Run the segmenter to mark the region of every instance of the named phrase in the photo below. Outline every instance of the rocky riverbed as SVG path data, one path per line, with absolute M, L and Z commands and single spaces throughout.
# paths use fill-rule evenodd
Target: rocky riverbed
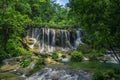
M 25 79 L 28 80 L 92 80 L 92 74 L 94 73 L 90 72 L 87 72 L 82 70 L 78 70 L 64 69 L 59 69 L 55 68 L 45 67 L 45 68 L 41 70 L 27 78 Z

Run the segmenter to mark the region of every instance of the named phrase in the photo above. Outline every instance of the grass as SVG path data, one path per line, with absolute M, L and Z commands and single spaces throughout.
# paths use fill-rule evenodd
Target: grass
M 67 64 L 71 67 L 70 68 L 76 69 L 80 69 L 90 71 L 101 71 L 99 70 L 103 71 L 106 71 L 110 69 L 114 69 L 115 68 L 120 69 L 120 65 L 118 64 L 102 63 L 100 62 L 71 62 Z

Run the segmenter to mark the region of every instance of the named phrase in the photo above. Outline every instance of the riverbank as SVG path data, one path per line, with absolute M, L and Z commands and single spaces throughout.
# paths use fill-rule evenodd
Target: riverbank
M 48 78 L 60 78 L 63 73 L 71 78 L 71 80 L 76 80 L 74 79 L 79 80 L 79 79 L 81 80 L 92 80 L 92 77 L 94 73 L 98 71 L 105 72 L 109 71 L 110 70 L 117 69 L 115 70 L 120 70 L 120 65 L 118 64 L 112 64 L 97 62 L 84 61 L 82 62 L 73 62 L 58 64 L 49 64 L 45 66 L 41 69 L 35 68 L 29 73 L 31 75 L 23 77 L 22 75 L 19 75 L 14 72 L 10 71 L 2 72 L 0 72 L 0 80 L 26 80 L 24 79 L 30 80 L 34 80 L 35 77 L 43 78 L 43 76 L 46 77 L 45 80 L 48 80 Z M 63 79 L 62 77 L 61 80 L 65 80 L 65 78 Z M 59 75 L 56 77 L 55 76 L 57 74 Z M 78 76 L 76 78 L 75 74 L 76 75 Z M 81 78 L 81 77 L 85 77 L 82 79 Z M 70 79 L 68 78 L 66 77 L 66 79 Z M 37 79 L 40 80 L 42 79 Z M 75 75 L 73 75 L 74 73 Z M 89 75 L 89 79 L 88 78 Z M 38 74 L 40 75 L 37 75 Z

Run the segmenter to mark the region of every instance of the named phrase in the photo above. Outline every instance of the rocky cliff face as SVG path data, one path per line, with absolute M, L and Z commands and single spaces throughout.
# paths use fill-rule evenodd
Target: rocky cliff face
M 46 52 L 52 52 L 56 50 L 66 51 L 76 49 L 79 45 L 80 44 L 82 43 L 81 38 L 82 37 L 81 33 L 81 29 L 79 28 L 70 30 L 62 29 L 45 28 L 30 28 L 27 30 L 27 34 L 23 41 L 31 51 L 39 53 Z

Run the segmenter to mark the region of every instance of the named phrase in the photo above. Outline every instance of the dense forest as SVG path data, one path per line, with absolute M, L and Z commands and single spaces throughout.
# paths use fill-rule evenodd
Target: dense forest
M 47 27 L 62 28 L 66 28 L 68 26 L 72 27 L 74 24 L 73 18 L 71 16 L 69 12 L 69 8 L 67 7 L 63 7 L 58 4 L 57 5 L 54 1 L 46 0 L 25 0 L 27 1 L 21 0 L 2 0 L 4 1 L 0 1 L 1 6 L 0 9 L 0 44 L 1 42 L 0 49 L 1 47 L 0 54 L 1 52 L 0 58 L 1 60 L 7 57 L 10 57 L 20 55 L 26 51 L 22 48 L 22 44 L 21 41 L 23 37 L 24 36 L 25 36 L 26 29 L 30 27 Z
M 26 46 L 23 41 L 25 41 L 23 39 L 26 35 L 27 29 L 36 27 L 39 28 L 49 28 L 71 30 L 78 28 L 82 30 L 83 34 L 82 41 L 84 44 L 79 45 L 79 46 L 74 52 L 74 50 L 67 52 L 61 52 L 64 53 L 71 53 L 71 61 L 76 62 L 81 62 L 84 55 L 85 56 L 89 57 L 92 61 L 97 61 L 103 57 L 108 51 L 112 53 L 114 58 L 116 58 L 116 62 L 117 60 L 119 65 L 120 64 L 120 60 L 119 56 L 120 50 L 120 23 L 119 25 L 120 19 L 120 0 L 69 0 L 69 3 L 68 3 L 64 6 L 57 3 L 56 4 L 56 0 L 0 0 L 0 61 L 1 65 L 4 59 L 6 59 L 14 57 L 23 56 L 23 60 L 20 63 L 24 68 L 30 64 L 30 57 L 34 55 L 36 56 L 33 52 L 25 48 Z M 95 76 L 94 80 L 119 80 L 120 69 L 119 68 L 117 78 L 115 73 L 110 72 L 115 75 L 112 75 L 112 79 L 108 71 L 108 76 L 103 76 L 106 78 L 97 79 L 102 76 L 103 77 L 102 73 L 99 77 L 99 73 L 98 72 L 98 77 Z M 43 55 L 38 55 L 37 53 L 37 56 L 40 56 L 40 59 L 38 60 L 40 65 L 44 64 L 43 58 L 47 56 Z M 53 52 L 53 59 L 57 60 L 58 56 L 57 52 L 59 52 L 60 51 L 57 51 Z M 66 54 L 63 54 L 62 57 L 66 57 Z

